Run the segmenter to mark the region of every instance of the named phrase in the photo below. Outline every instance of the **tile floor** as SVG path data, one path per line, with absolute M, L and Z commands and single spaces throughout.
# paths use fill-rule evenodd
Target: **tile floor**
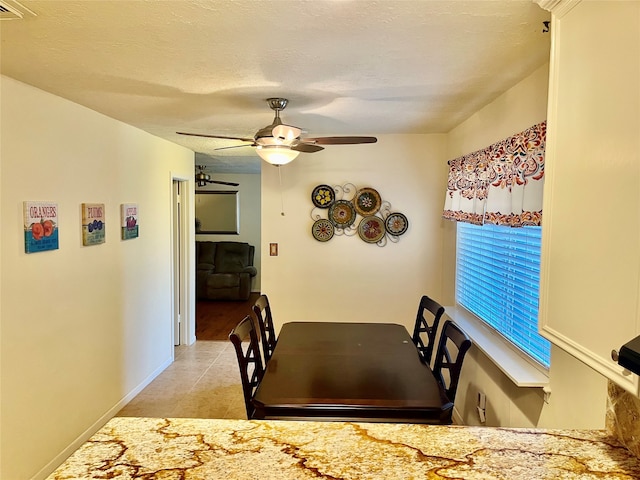
M 228 341 L 198 341 L 190 346 L 180 346 L 175 348 L 175 361 L 119 412 L 116 416 L 157 417 L 162 418 L 173 417 L 247 419 L 237 361 L 233 345 Z

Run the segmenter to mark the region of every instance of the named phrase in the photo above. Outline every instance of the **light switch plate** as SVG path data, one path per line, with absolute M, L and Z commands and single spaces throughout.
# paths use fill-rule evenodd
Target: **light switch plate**
M 477 405 L 479 409 L 485 410 L 486 408 L 486 395 L 483 393 L 485 392 L 478 392 L 478 401 Z
M 486 423 L 486 414 L 485 410 L 480 408 L 481 407 L 477 407 L 479 421 L 483 424 Z

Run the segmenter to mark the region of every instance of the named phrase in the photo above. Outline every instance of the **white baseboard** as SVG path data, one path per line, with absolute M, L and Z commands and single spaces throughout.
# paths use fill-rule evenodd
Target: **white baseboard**
M 101 428 L 148 385 L 173 362 L 173 354 L 137 386 L 100 417 L 68 446 L 32 477 L 32 480 L 44 480 L 95 433 Z

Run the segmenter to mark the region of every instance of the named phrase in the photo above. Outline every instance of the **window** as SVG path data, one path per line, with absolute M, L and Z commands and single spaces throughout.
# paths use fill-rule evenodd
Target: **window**
M 529 227 L 513 228 L 488 224 L 481 226 L 457 222 L 457 254 L 456 299 L 459 304 L 477 316 L 525 353 L 539 363 L 548 368 L 550 364 L 550 343 L 539 334 L 537 329 L 539 290 L 541 227 Z

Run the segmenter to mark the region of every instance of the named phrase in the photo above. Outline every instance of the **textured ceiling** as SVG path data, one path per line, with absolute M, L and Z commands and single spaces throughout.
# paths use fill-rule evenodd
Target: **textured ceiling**
M 0 73 L 60 96 L 199 152 L 198 161 L 217 166 L 217 172 L 259 164 L 253 147 L 216 150 L 243 142 L 180 136 L 175 131 L 246 137 L 272 122 L 273 114 L 264 100 L 269 97 L 286 97 L 291 101 L 282 116 L 285 123 L 294 124 L 312 136 L 337 135 L 373 135 L 403 133 L 445 133 L 549 60 L 550 35 L 542 30 L 550 15 L 530 0 L 474 0 L 368 1 L 352 0 L 314 1 L 149 0 L 127 1 L 101 0 L 20 0 L 34 15 L 26 13 L 22 19 L 1 21 Z M 15 0 L 0 0 L 15 7 Z

